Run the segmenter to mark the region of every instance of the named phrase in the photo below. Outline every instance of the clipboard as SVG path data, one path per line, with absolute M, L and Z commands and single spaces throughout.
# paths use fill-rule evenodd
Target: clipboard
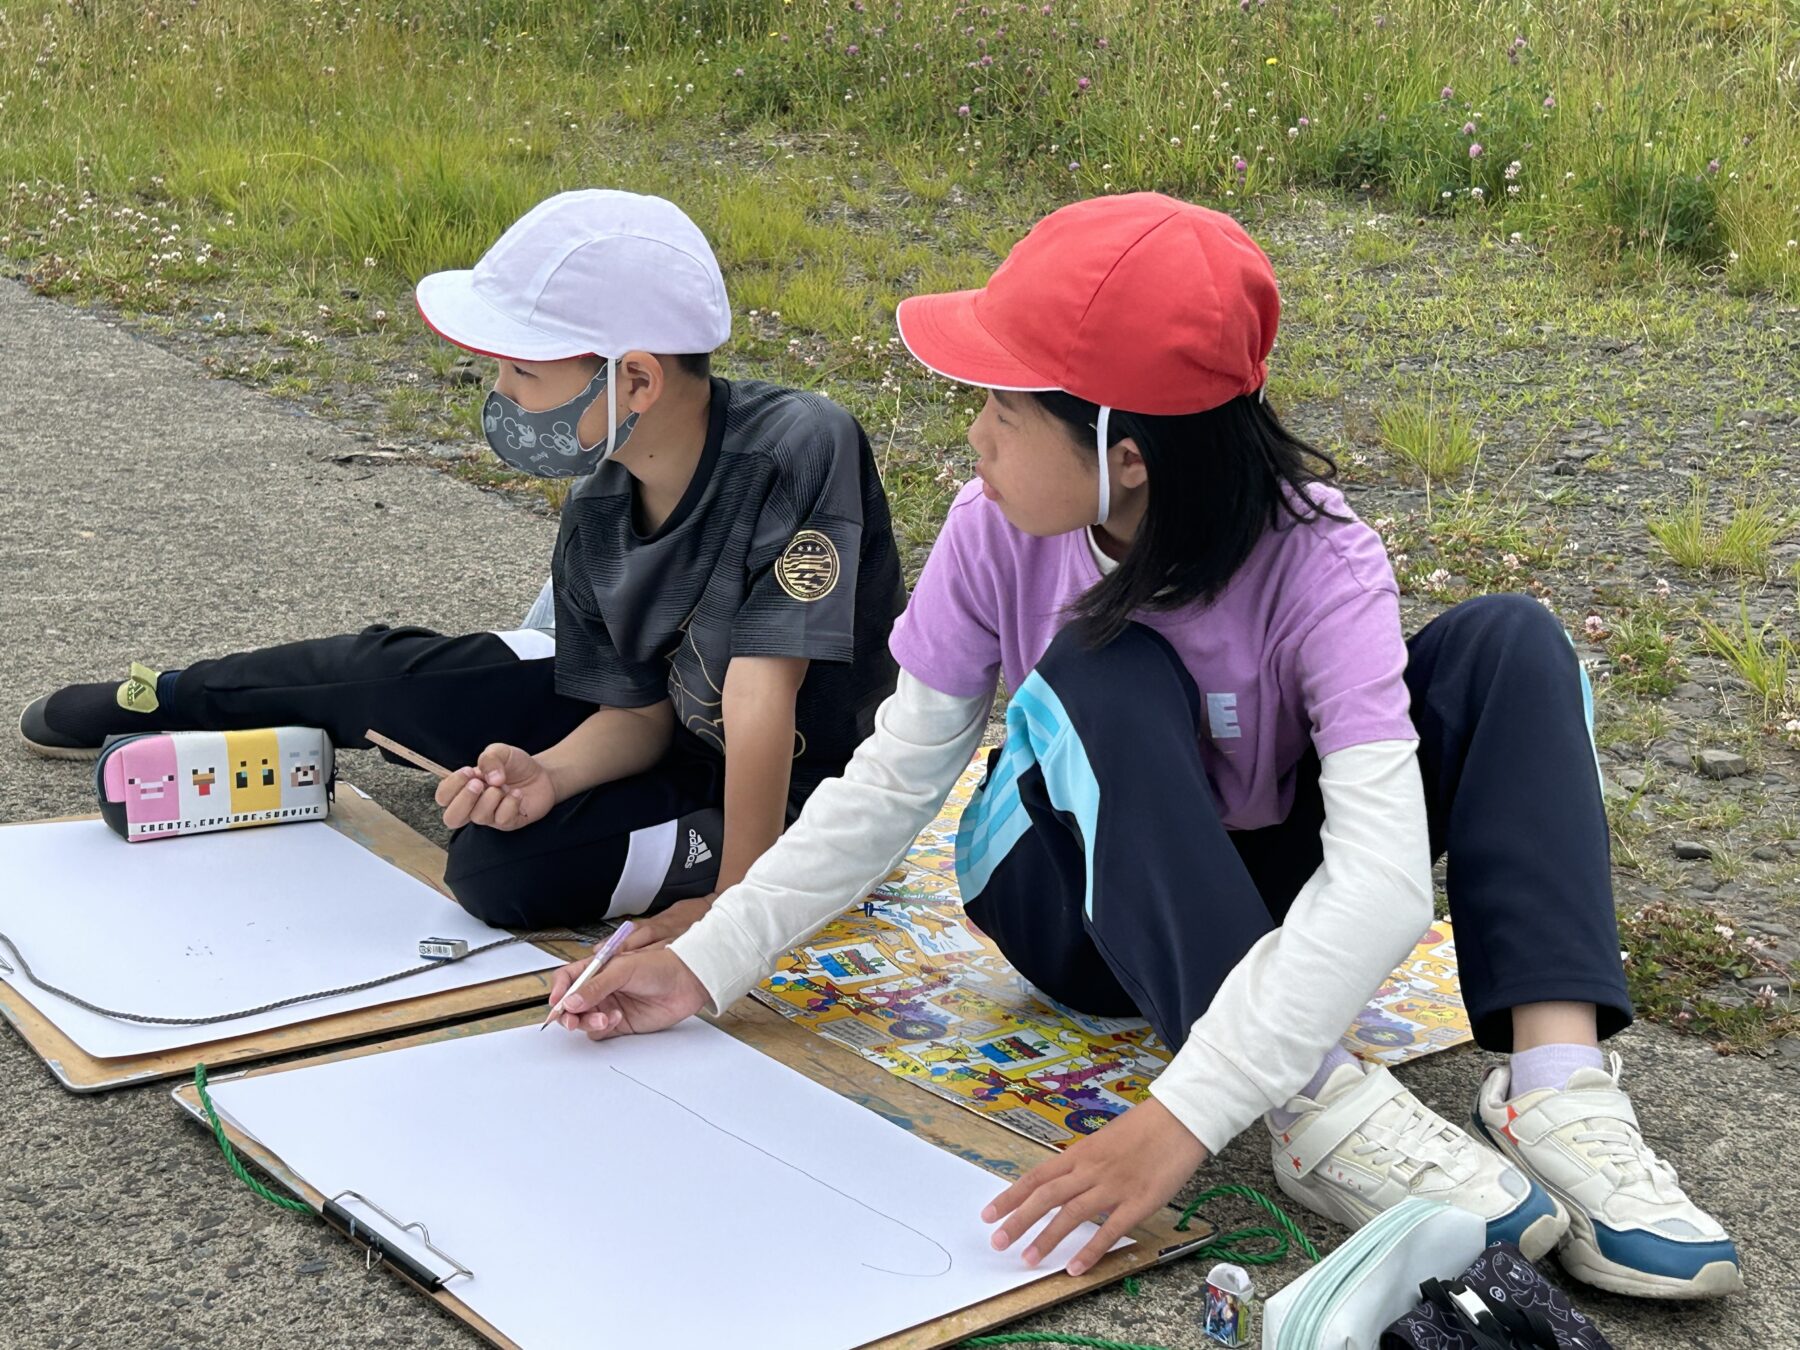
M 224 1037 L 204 1044 L 134 1056 L 98 1059 L 85 1052 L 14 987 L 0 981 L 0 1013 L 66 1090 L 78 1093 L 99 1092 L 192 1073 L 197 1063 L 222 1066 L 309 1050 L 353 1040 L 397 1033 L 546 1000 L 553 970 L 546 970 L 322 1017 L 253 1033 Z M 450 899 L 444 883 L 445 852 L 349 784 L 341 782 L 326 824 Z M 576 959 L 586 950 L 577 943 L 539 943 L 541 948 L 565 961 Z M 99 819 L 95 815 L 62 819 Z
M 1005 1179 L 1015 1179 L 1055 1151 L 920 1089 L 786 1021 L 782 1016 L 746 998 L 711 1022 L 720 1029 L 857 1104 L 904 1125 L 910 1132 Z M 226 1121 L 221 1124 L 234 1149 L 307 1204 L 341 1234 L 364 1246 L 370 1269 L 383 1264 L 494 1345 L 505 1350 L 525 1350 L 457 1298 L 458 1276 L 471 1274 L 453 1254 L 430 1242 L 428 1214 L 394 1215 L 379 1208 L 380 1197 L 349 1192 L 327 1197 L 290 1169 L 280 1158 Z M 1110 1253 L 1080 1278 L 1056 1274 L 868 1344 L 861 1350 L 932 1350 L 948 1347 L 1184 1255 L 1213 1238 L 1213 1226 L 1195 1218 L 1186 1230 L 1177 1229 L 1177 1212 L 1166 1207 L 1130 1233 L 1135 1245 Z M 247 1072 L 255 1076 L 536 1024 L 536 1011 L 501 1016 Z M 348 1202 L 367 1206 L 385 1219 L 387 1231 L 407 1230 L 424 1240 L 412 1253 L 347 1217 Z M 193 1083 L 172 1090 L 173 1101 L 209 1133 L 212 1129 Z

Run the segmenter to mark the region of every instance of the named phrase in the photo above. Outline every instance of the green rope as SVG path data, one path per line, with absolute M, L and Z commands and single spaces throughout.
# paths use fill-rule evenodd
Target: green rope
M 1319 1253 L 1303 1232 L 1266 1194 L 1244 1185 L 1221 1185 L 1205 1191 L 1186 1207 L 1174 1228 L 1186 1233 L 1195 1214 L 1207 1201 L 1228 1195 L 1245 1199 L 1267 1211 L 1279 1225 L 1248 1227 L 1220 1234 L 1184 1256 L 1188 1257 L 1210 1257 L 1247 1265 L 1269 1265 L 1285 1260 L 1290 1250 L 1290 1236 L 1310 1261 L 1319 1261 Z M 1163 1350 L 1157 1346 L 1060 1333 L 1026 1332 L 969 1338 L 959 1344 L 958 1350 L 972 1350 L 977 1347 L 1029 1344 L 1049 1344 L 1081 1347 L 1085 1350 Z M 1239 1244 L 1258 1239 L 1274 1243 L 1268 1250 L 1244 1250 Z M 1126 1281 L 1127 1292 L 1135 1293 L 1135 1277 Z
M 1314 1262 L 1320 1259 L 1319 1253 L 1299 1227 L 1266 1195 L 1251 1187 L 1239 1185 L 1223 1185 L 1206 1190 L 1187 1206 L 1175 1226 L 1178 1231 L 1187 1231 L 1190 1221 L 1201 1206 L 1211 1199 L 1223 1196 L 1236 1196 L 1247 1200 L 1267 1211 L 1276 1221 L 1278 1227 L 1248 1227 L 1220 1234 L 1188 1255 L 1195 1257 L 1211 1257 L 1245 1265 L 1265 1265 L 1278 1263 L 1288 1257 L 1290 1235 L 1305 1255 Z M 1237 1245 L 1252 1239 L 1271 1241 L 1274 1247 L 1264 1251 L 1247 1251 Z
M 218 1144 L 230 1169 L 250 1190 L 263 1199 L 281 1208 L 305 1214 L 313 1213 L 312 1207 L 303 1201 L 273 1192 L 250 1174 L 238 1156 L 227 1136 L 207 1090 L 207 1077 L 205 1065 L 199 1062 L 196 1067 L 194 1080 L 199 1099 L 205 1111 Z

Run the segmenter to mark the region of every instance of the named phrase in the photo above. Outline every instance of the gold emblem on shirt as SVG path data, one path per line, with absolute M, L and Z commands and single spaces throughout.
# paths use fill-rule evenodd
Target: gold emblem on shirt
M 775 568 L 776 579 L 784 592 L 797 601 L 812 602 L 828 596 L 834 589 L 839 579 L 840 569 L 837 551 L 829 538 L 816 530 L 803 530 L 797 533 L 777 562 Z

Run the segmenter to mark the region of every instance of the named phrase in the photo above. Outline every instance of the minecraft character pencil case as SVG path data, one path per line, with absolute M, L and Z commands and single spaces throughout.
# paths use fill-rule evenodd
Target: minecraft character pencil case
M 321 729 L 291 726 L 238 731 L 188 731 L 109 737 L 96 764 L 95 783 L 102 819 L 127 841 L 133 842 L 258 825 L 326 818 L 334 772 L 333 746 Z

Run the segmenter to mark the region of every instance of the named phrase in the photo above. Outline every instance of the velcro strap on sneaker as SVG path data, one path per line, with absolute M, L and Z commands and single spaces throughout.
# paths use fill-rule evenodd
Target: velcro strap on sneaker
M 1286 1147 L 1294 1176 L 1306 1176 L 1386 1103 L 1408 1091 L 1384 1067 L 1374 1067 L 1367 1072 L 1361 1082 L 1328 1105 L 1311 1119 L 1303 1133 L 1292 1137 Z
M 1640 1129 L 1630 1097 L 1616 1090 L 1566 1090 L 1549 1095 L 1512 1123 L 1513 1134 L 1523 1142 L 1535 1142 L 1550 1131 L 1579 1121 L 1618 1120 Z

